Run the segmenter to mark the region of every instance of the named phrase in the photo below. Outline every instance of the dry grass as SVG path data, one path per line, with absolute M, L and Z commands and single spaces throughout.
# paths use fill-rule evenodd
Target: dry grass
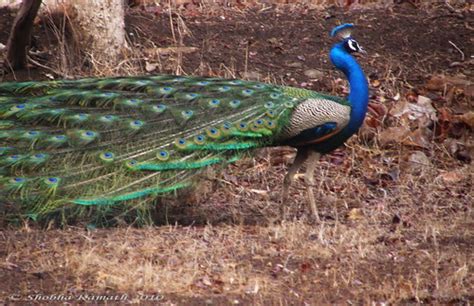
M 336 301 L 355 302 L 429 302 L 433 300 L 449 302 L 466 301 L 472 292 L 472 255 L 468 249 L 452 247 L 459 243 L 472 244 L 473 235 L 466 229 L 473 226 L 472 219 L 457 217 L 448 228 L 444 222 L 430 222 L 414 229 L 399 227 L 389 232 L 385 226 L 362 219 L 348 223 L 330 222 L 314 225 L 298 221 L 266 227 L 246 226 L 169 227 L 138 229 L 118 229 L 87 232 L 79 229 L 59 230 L 43 232 L 24 230 L 20 232 L 4 232 L 3 246 L 8 255 L 2 262 L 2 270 L 19 271 L 41 278 L 45 283 L 54 282 L 54 288 L 44 287 L 42 293 L 76 295 L 86 292 L 90 294 L 129 294 L 131 298 L 139 293 L 160 293 L 169 301 L 195 298 L 194 301 L 224 298 L 252 301 L 260 305 L 264 301 L 332 303 Z M 25 297 L 35 291 L 26 281 L 18 294 Z M 57 278 L 68 281 L 57 284 Z

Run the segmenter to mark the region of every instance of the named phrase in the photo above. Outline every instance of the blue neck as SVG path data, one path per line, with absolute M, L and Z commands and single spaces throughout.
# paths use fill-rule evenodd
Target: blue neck
M 367 80 L 361 68 L 355 59 L 343 48 L 343 43 L 337 44 L 331 49 L 330 56 L 331 61 L 335 67 L 342 71 L 346 76 L 350 85 L 350 92 L 348 99 L 351 105 L 351 118 L 346 128 L 341 132 L 344 136 L 349 137 L 357 131 L 363 122 L 367 111 L 369 96 L 368 85 Z

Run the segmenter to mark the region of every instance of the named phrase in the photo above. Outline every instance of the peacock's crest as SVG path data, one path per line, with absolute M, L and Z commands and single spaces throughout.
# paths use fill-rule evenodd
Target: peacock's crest
M 337 37 L 341 39 L 342 40 L 347 39 L 351 37 L 351 34 L 354 28 L 354 25 L 352 24 L 343 24 L 338 26 L 337 26 L 330 32 L 331 37 Z

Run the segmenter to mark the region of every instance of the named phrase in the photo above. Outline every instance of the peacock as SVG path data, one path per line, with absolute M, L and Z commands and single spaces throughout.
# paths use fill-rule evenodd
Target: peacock
M 242 80 L 168 75 L 159 75 L 80 79 L 34 82 L 0 82 L 0 207 L 8 207 L 21 215 L 36 219 L 56 213 L 67 214 L 70 209 L 82 212 L 93 206 L 108 210 L 120 207 L 124 212 L 138 205 L 148 205 L 158 197 L 172 194 L 195 183 L 203 171 L 208 167 L 232 163 L 246 156 L 254 149 L 271 146 L 291 146 L 297 148 L 297 155 L 284 180 L 282 196 L 284 202 L 288 197 L 288 190 L 301 166 L 306 162 L 305 179 L 309 204 L 313 217 L 319 218 L 312 187 L 315 167 L 320 156 L 339 147 L 360 128 L 368 107 L 368 84 L 362 69 L 351 54 L 364 51 L 351 35 L 354 25 L 344 24 L 334 28 L 330 35 L 339 39 L 330 52 L 330 59 L 333 65 L 345 74 L 350 85 L 350 93 L 346 99 L 303 89 Z

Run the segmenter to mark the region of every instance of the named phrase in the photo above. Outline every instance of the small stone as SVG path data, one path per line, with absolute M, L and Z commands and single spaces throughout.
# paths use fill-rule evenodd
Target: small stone
M 305 70 L 304 73 L 306 76 L 312 79 L 322 79 L 324 75 L 320 70 L 314 69 L 307 69 L 309 70 Z
M 411 169 L 415 171 L 419 171 L 431 165 L 431 163 L 429 159 L 424 152 L 420 151 L 416 151 L 409 156 L 408 161 Z
M 292 63 L 288 63 L 287 66 L 293 68 L 302 68 L 303 66 L 304 65 L 300 62 L 290 62 Z

